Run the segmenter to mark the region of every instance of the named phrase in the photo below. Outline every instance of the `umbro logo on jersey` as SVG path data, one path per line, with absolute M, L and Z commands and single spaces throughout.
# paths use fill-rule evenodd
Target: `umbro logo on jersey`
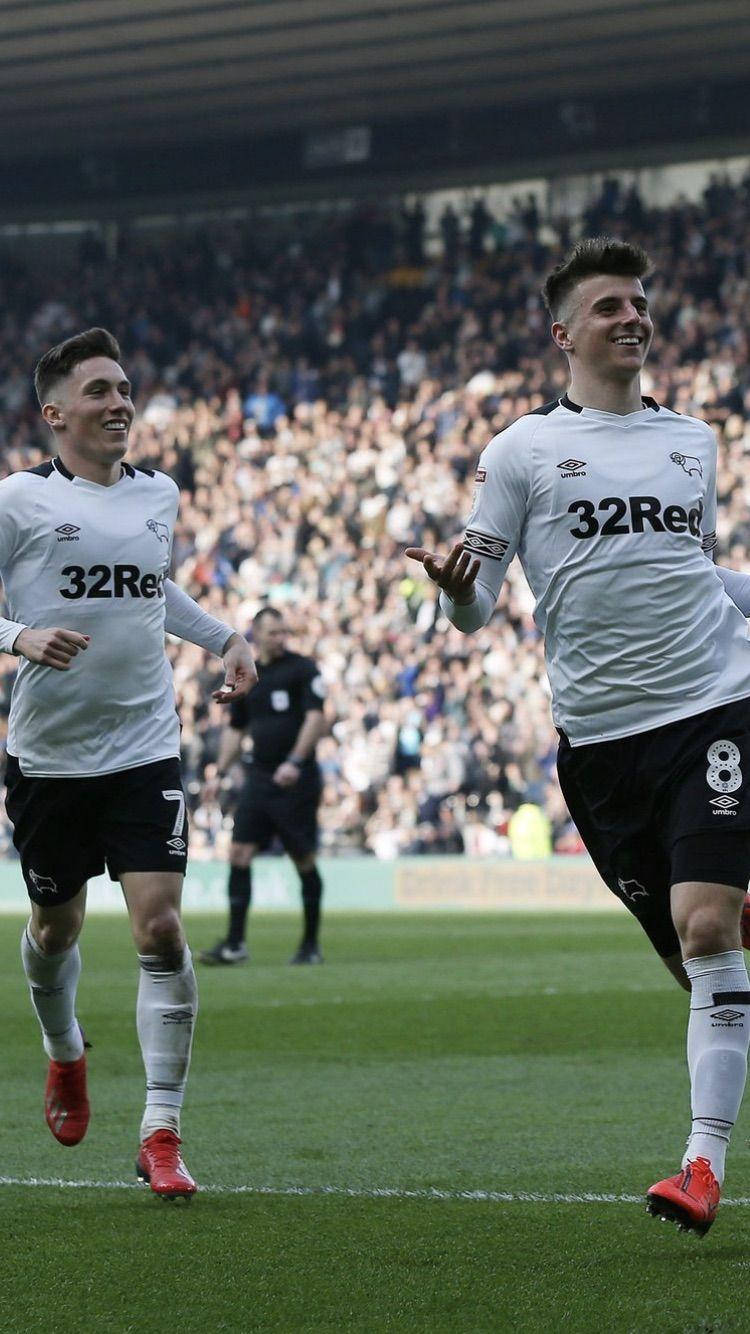
M 58 535 L 57 542 L 66 541 L 80 541 L 78 535 L 80 531 L 80 527 L 70 524 L 62 524 L 54 530 Z
M 583 461 L 572 458 L 561 462 L 556 466 L 561 472 L 561 477 L 574 477 L 587 476 L 584 470 L 587 466 L 586 461 Z
M 670 454 L 670 460 L 683 469 L 690 476 L 696 475 L 703 478 L 703 469 L 701 461 L 697 458 L 692 456 L 686 456 L 678 452 L 674 452 Z
M 715 808 L 714 815 L 731 815 L 735 814 L 735 809 L 739 804 L 739 800 L 725 794 L 710 800 L 710 804 Z
M 168 545 L 170 536 L 170 530 L 163 522 L 152 519 L 146 519 L 146 528 L 153 533 L 161 541 Z

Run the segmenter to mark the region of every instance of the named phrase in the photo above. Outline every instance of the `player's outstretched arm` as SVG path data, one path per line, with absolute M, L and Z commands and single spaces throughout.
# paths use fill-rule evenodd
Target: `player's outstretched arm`
M 480 561 L 472 557 L 464 548 L 462 543 L 456 543 L 445 558 L 421 548 L 415 547 L 406 548 L 405 555 L 421 563 L 429 577 L 458 605 L 467 605 L 475 601 L 476 595 L 474 585 L 480 569 Z
M 212 693 L 212 698 L 219 703 L 229 703 L 246 695 L 257 684 L 258 676 L 250 646 L 241 634 L 234 632 L 227 641 L 222 652 L 225 671 L 225 678 L 223 686 Z
M 55 627 L 37 629 L 27 628 L 20 632 L 13 645 L 13 652 L 25 657 L 30 661 L 61 671 L 69 670 L 72 659 L 81 651 L 88 648 L 90 637 L 71 630 Z

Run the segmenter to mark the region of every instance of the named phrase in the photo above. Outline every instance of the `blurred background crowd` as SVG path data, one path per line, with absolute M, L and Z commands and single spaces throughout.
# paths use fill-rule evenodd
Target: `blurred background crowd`
M 612 177 L 580 218 L 542 217 L 535 197 L 519 198 L 499 217 L 478 196 L 464 214 L 447 205 L 430 230 L 422 204 L 363 206 L 269 225 L 252 218 L 181 230 L 178 238 L 120 233 L 114 246 L 91 233 L 68 258 L 3 256 L 0 285 L 0 472 L 32 467 L 50 455 L 50 440 L 32 394 L 31 370 L 47 346 L 87 326 L 104 325 L 118 336 L 139 412 L 128 457 L 172 474 L 183 492 L 174 552 L 174 579 L 207 608 L 245 633 L 256 610 L 269 603 L 284 612 L 290 647 L 314 657 L 327 684 L 331 730 L 318 749 L 324 775 L 323 852 L 392 856 L 424 853 L 533 856 L 582 850 L 554 779 L 555 738 L 541 645 L 524 576 L 514 562 L 491 625 L 471 638 L 446 625 L 421 569 L 403 557 L 408 543 L 443 549 L 460 533 L 471 505 L 476 460 L 488 440 L 517 417 L 564 392 L 567 367 L 551 343 L 539 288 L 544 277 L 578 235 L 605 232 L 643 243 L 656 265 L 648 289 L 657 332 L 643 388 L 659 402 L 709 421 L 719 437 L 719 550 L 722 561 L 739 567 L 750 558 L 750 362 L 746 311 L 750 302 L 750 182 L 714 175 L 700 200 L 657 209 Z M 196 857 L 224 857 L 229 837 L 233 785 L 217 780 L 216 761 L 224 714 L 210 698 L 221 664 L 190 644 L 171 642 Z M 0 704 L 4 737 L 15 661 L 0 656 Z M 9 849 L 9 828 L 1 824 L 0 847 Z

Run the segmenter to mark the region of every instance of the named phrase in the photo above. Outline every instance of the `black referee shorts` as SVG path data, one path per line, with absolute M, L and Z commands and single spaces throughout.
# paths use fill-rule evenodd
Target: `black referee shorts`
M 626 738 L 572 747 L 563 734 L 558 751 L 558 775 L 568 809 L 603 880 L 640 923 L 662 958 L 680 952 L 670 908 L 670 887 L 688 881 L 723 884 L 745 889 L 750 878 L 750 700 L 742 700 Z
M 253 844 L 262 850 L 268 847 L 274 837 L 278 837 L 285 851 L 294 858 L 303 858 L 316 851 L 318 844 L 318 810 L 322 789 L 319 767 L 315 763 L 302 766 L 297 783 L 292 788 L 283 788 L 274 782 L 271 774 L 251 765 L 239 795 L 234 818 L 233 842 L 243 844 Z
M 129 871 L 164 871 L 185 873 L 188 848 L 188 822 L 178 759 L 171 758 L 110 774 L 85 777 L 34 777 L 22 775 L 17 759 L 9 755 L 6 772 L 6 810 L 14 828 L 13 841 L 19 853 L 29 898 L 44 907 L 64 903 L 75 895 L 90 878 L 108 870 L 112 880 Z

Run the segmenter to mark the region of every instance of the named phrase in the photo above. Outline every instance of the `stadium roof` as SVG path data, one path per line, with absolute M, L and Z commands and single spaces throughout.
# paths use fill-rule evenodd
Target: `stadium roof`
M 338 126 L 421 116 L 433 111 L 528 103 L 558 97 L 623 93 L 717 77 L 735 79 L 750 75 L 750 6 L 747 0 L 465 0 L 25 0 L 0 0 L 1 48 L 0 112 L 3 125 L 0 158 L 9 159 L 23 151 L 99 149 L 120 144 L 162 144 Z

